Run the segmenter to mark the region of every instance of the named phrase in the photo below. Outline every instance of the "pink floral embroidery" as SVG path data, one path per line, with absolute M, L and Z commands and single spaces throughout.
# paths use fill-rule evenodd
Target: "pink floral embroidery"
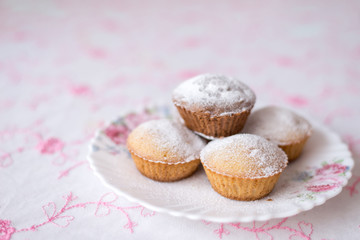
M 15 228 L 11 226 L 11 221 L 7 220 L 4 220 L 0 219 L 0 240 L 8 240 L 12 237 L 11 236 L 16 230 Z
M 124 207 L 119 206 L 115 203 L 118 198 L 117 195 L 111 192 L 105 194 L 101 197 L 99 201 L 87 202 L 72 204 L 73 201 L 77 199 L 71 192 L 67 195 L 64 195 L 65 203 L 59 210 L 54 202 L 50 202 L 42 206 L 43 211 L 47 219 L 42 223 L 33 225 L 30 227 L 17 230 L 10 226 L 10 221 L 4 220 L 0 220 L 0 233 L 2 234 L 0 240 L 9 240 L 12 233 L 16 232 L 20 232 L 33 231 L 47 224 L 51 223 L 59 227 L 64 228 L 68 226 L 75 218 L 74 216 L 64 214 L 72 209 L 77 208 L 84 208 L 91 205 L 96 207 L 94 215 L 98 217 L 102 217 L 110 214 L 112 210 L 116 210 L 120 212 L 124 215 L 128 222 L 123 226 L 125 229 L 129 229 L 132 234 L 134 231 L 134 227 L 137 226 L 137 222 L 132 221 L 127 210 L 140 209 L 140 215 L 144 217 L 152 216 L 156 213 L 153 212 L 149 213 L 144 213 L 144 207 L 139 205 Z M 8 236 L 8 239 L 2 236 Z
M 38 134 L 33 134 L 36 136 L 38 143 L 36 147 L 37 151 L 38 149 L 41 154 L 56 155 L 53 159 L 52 163 L 59 166 L 64 164 L 68 161 L 73 159 L 74 157 L 78 155 L 78 151 L 77 149 L 73 149 L 65 153 L 64 150 L 66 144 L 62 141 L 60 139 L 56 138 L 53 137 L 46 140 L 43 140 L 43 138 L 41 134 L 37 133 Z
M 0 168 L 5 168 L 9 167 L 14 163 L 16 159 L 16 155 L 22 154 L 31 144 L 31 149 L 36 146 L 32 145 L 34 142 L 39 142 L 40 138 L 38 134 L 33 133 L 33 130 L 37 127 L 42 124 L 42 120 L 38 120 L 31 124 L 27 127 L 21 128 L 13 127 L 2 130 L 0 130 L 0 143 L 5 141 L 9 142 L 15 139 L 20 140 L 16 145 L 20 145 L 17 147 L 14 145 L 12 145 L 11 149 L 3 150 L 1 146 L 0 151 Z
M 78 168 L 80 166 L 89 163 L 86 161 L 82 161 L 77 163 L 76 164 L 69 168 L 63 171 L 61 171 L 58 177 L 58 179 L 60 179 L 66 176 L 68 176 L 69 173 L 76 168 Z
M 11 153 L 8 153 L 6 152 L 0 155 L 0 167 L 4 168 L 8 167 L 13 163 L 13 159 L 12 158 Z
M 108 193 L 102 196 L 97 204 L 97 206 L 94 215 L 98 217 L 106 216 L 110 214 L 111 211 L 110 206 L 113 206 L 113 203 L 118 200 L 118 196 L 113 193 Z
M 302 221 L 297 224 L 300 230 L 300 232 L 299 233 L 295 233 L 288 238 L 291 239 L 295 236 L 298 236 L 307 239 L 311 239 L 311 236 L 313 232 L 313 225 L 311 223 L 307 223 L 303 221 Z
M 92 91 L 90 87 L 85 85 L 73 85 L 69 87 L 70 92 L 75 95 L 77 96 L 90 95 L 92 94 Z
M 128 128 L 122 125 L 111 125 L 107 127 L 104 132 L 111 140 L 117 144 L 125 144 L 126 142 L 127 137 L 130 131 Z
M 41 139 L 37 147 L 38 150 L 43 154 L 55 154 L 53 153 L 59 152 L 63 149 L 65 144 L 60 140 L 56 138 L 51 138 L 44 141 L 42 140 Z
M 49 223 L 52 223 L 59 227 L 67 227 L 74 218 L 73 216 L 66 216 L 61 215 L 65 210 L 65 208 L 61 209 L 58 213 L 56 206 L 54 202 L 49 202 L 48 204 L 43 206 L 42 208 L 44 212 L 44 213 L 47 217 Z
M 140 207 L 142 208 L 141 213 L 140 211 L 141 216 L 145 217 L 154 216 L 155 214 L 155 212 L 150 210 L 148 210 L 144 207 Z
M 308 100 L 305 98 L 301 96 L 288 96 L 287 99 L 287 101 L 291 104 L 295 106 L 302 107 L 308 104 Z
M 359 193 L 357 189 L 356 188 L 357 185 L 360 184 L 360 177 L 356 177 L 355 181 L 349 186 L 346 187 L 347 190 L 349 190 L 351 198 L 354 194 L 358 194 Z
M 231 230 L 225 228 L 225 225 L 230 226 L 243 231 L 250 232 L 254 234 L 257 240 L 264 239 L 269 239 L 273 240 L 275 238 L 270 234 L 274 230 L 282 230 L 286 231 L 289 235 L 290 240 L 296 237 L 306 240 L 310 240 L 313 232 L 313 224 L 301 221 L 297 223 L 298 228 L 289 227 L 284 225 L 288 218 L 284 218 L 279 222 L 273 225 L 269 225 L 270 221 L 267 221 L 260 226 L 256 226 L 257 222 L 255 221 L 252 222 L 252 227 L 249 227 L 242 223 L 233 223 L 225 224 L 221 223 L 218 228 L 213 231 L 221 240 L 224 235 L 229 235 Z M 211 225 L 211 222 L 202 221 L 207 225 Z
M 69 161 L 74 160 L 72 159 L 80 153 L 75 149 L 72 150 L 67 153 L 64 153 L 63 150 L 60 151 L 58 155 L 54 158 L 53 163 L 55 165 L 60 166 L 64 164 Z
M 230 234 L 230 231 L 225 228 L 224 229 L 224 224 L 220 224 L 219 228 L 214 230 L 214 233 L 218 235 L 220 239 L 222 238 L 223 234 L 228 235 Z
M 93 49 L 89 49 L 88 51 L 91 57 L 92 57 L 96 59 L 103 59 L 107 57 L 108 56 L 107 52 L 103 49 L 99 48 L 91 48 Z
M 185 41 L 183 41 L 182 45 L 186 48 L 194 48 L 200 46 L 203 41 L 201 39 L 195 38 L 190 38 L 186 39 Z
M 294 59 L 290 57 L 285 56 L 281 56 L 276 59 L 276 60 L 279 65 L 283 67 L 290 67 L 294 65 L 295 63 Z
M 324 166 L 320 169 L 317 169 L 316 171 L 316 175 L 321 175 L 326 176 L 331 175 L 344 173 L 346 170 L 346 166 L 338 164 L 339 163 L 334 163 L 332 164 L 328 164 Z

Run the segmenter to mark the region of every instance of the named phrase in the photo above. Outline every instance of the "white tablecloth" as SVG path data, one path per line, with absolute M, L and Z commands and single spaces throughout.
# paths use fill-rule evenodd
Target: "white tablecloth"
M 360 42 L 359 1 L 276 1 L 271 3 L 256 1 L 147 1 L 0 1 L 0 239 L 236 239 L 360 239 L 360 177 L 358 164 L 360 151 Z M 259 101 L 271 104 L 279 104 L 308 113 L 341 136 L 349 145 L 355 161 L 352 178 L 340 194 L 320 206 L 292 217 L 272 220 L 268 222 L 234 223 L 217 223 L 190 220 L 152 211 L 116 195 L 106 188 L 92 172 L 86 159 L 89 141 L 97 129 L 123 112 L 153 101 L 170 101 L 171 90 L 186 78 L 206 72 L 226 74 L 239 77 L 255 91 Z

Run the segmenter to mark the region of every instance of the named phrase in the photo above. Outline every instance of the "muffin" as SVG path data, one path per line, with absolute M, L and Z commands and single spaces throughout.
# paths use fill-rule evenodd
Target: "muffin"
M 274 187 L 280 175 L 287 165 L 287 156 L 278 146 L 262 137 L 250 134 L 239 134 L 212 141 L 201 151 L 200 156 L 201 162 L 204 167 L 207 176 L 214 190 L 223 196 L 231 199 L 247 201 L 256 200 L 268 195 Z
M 261 136 L 274 143 L 284 150 L 288 157 L 289 161 L 295 160 L 301 153 L 305 144 L 310 136 L 312 132 L 310 123 L 306 119 L 287 109 L 275 106 L 268 106 L 253 112 L 247 122 L 243 131 L 245 133 L 253 134 Z
M 182 83 L 173 91 L 172 100 L 187 127 L 205 138 L 211 139 L 233 135 L 241 131 L 255 103 L 256 98 L 254 92 L 246 85 L 235 78 L 229 77 L 223 75 L 205 74 L 190 79 Z
M 187 177 L 193 174 L 200 163 L 199 156 L 202 149 L 205 145 L 205 141 L 185 127 L 184 125 L 172 121 L 168 119 L 162 119 L 158 120 L 154 120 L 143 123 L 134 129 L 129 135 L 127 141 L 127 147 L 133 159 L 138 170 L 145 176 L 154 180 L 166 182 L 176 181 Z

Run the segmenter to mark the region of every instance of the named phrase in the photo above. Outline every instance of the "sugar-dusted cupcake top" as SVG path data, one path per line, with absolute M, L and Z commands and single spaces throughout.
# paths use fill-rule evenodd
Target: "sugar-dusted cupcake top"
M 131 132 L 127 140 L 127 146 L 131 152 L 149 161 L 167 163 L 172 164 L 188 162 L 199 158 L 200 152 L 206 144 L 205 141 L 178 122 L 173 122 L 168 119 L 161 119 L 159 120 L 152 120 L 141 124 Z
M 190 79 L 180 84 L 173 92 L 173 100 L 174 104 L 184 107 L 193 112 L 200 111 L 208 112 L 212 115 L 226 115 L 252 109 L 255 103 L 256 98 L 254 92 L 246 85 L 235 78 L 229 77 L 223 75 L 207 74 L 203 74 Z
M 253 179 L 269 177 L 282 172 L 287 165 L 288 160 L 286 154 L 276 145 L 259 136 L 248 134 L 239 134 L 210 142 L 201 152 L 200 157 L 202 163 L 211 170 L 220 174 L 234 177 L 249 178 Z
M 281 107 L 273 106 L 268 106 L 255 111 L 250 115 L 244 128 L 242 132 L 252 134 L 259 135 L 279 145 L 285 145 L 298 142 L 303 140 L 311 135 L 311 126 L 309 122 L 302 117 L 291 111 L 287 109 Z

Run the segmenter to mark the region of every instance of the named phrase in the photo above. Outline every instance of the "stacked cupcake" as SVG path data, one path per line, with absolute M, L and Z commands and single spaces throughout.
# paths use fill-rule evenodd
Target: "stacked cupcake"
M 311 126 L 305 119 L 286 109 L 278 107 L 267 107 L 258 110 L 251 114 L 256 100 L 254 92 L 238 79 L 220 75 L 205 74 L 190 79 L 182 83 L 173 92 L 173 102 L 185 124 L 168 120 L 155 120 L 141 124 L 129 135 L 127 145 L 137 168 L 144 176 L 159 181 L 176 181 L 192 175 L 201 162 L 213 189 L 225 197 L 238 200 L 256 200 L 268 195 L 274 187 L 280 175 L 287 165 L 288 161 L 296 159 L 300 154 L 307 140 L 311 134 Z M 209 144 L 203 139 L 212 140 Z

